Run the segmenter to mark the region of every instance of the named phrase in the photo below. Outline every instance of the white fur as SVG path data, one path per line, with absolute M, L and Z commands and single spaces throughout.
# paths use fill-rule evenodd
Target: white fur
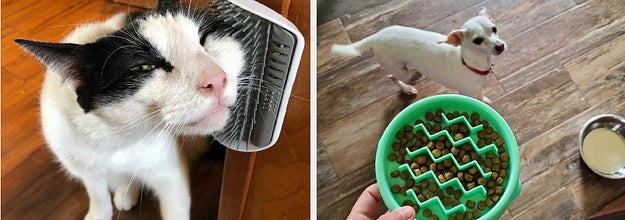
M 462 56 L 468 65 L 479 70 L 488 70 L 491 66 L 491 55 L 497 55 L 502 52 L 497 52 L 494 48 L 496 44 L 501 44 L 505 47 L 505 43 L 497 37 L 497 34 L 491 31 L 494 25 L 489 18 L 484 8 L 478 16 L 467 21 L 460 30 L 456 30 L 447 36 L 441 34 L 408 27 L 396 26 L 387 27 L 378 32 L 350 45 L 332 45 L 331 52 L 344 56 L 359 56 L 362 52 L 372 49 L 376 60 L 384 68 L 392 74 L 388 76 L 404 93 L 417 94 L 417 89 L 403 82 L 413 82 L 422 74 L 428 78 L 460 92 L 489 102 L 483 95 L 482 89 L 487 81 L 487 76 L 477 75 L 461 63 Z M 446 43 L 448 39 L 457 36 L 462 38 L 460 47 Z M 484 37 L 484 42 L 476 46 L 472 41 L 475 37 Z
M 170 15 L 165 17 L 154 16 L 147 19 L 140 30 L 174 67 L 170 74 L 158 68 L 137 93 L 121 102 L 107 105 L 86 114 L 78 104 L 71 84 L 63 86 L 59 75 L 51 67 L 47 72 L 41 94 L 41 117 L 44 136 L 50 148 L 70 174 L 80 179 L 84 184 L 90 199 L 89 210 L 85 219 L 111 219 L 113 213 L 109 191 L 114 191 L 114 205 L 121 210 L 127 210 L 137 203 L 140 186 L 144 184 L 154 190 L 159 199 L 163 219 L 189 219 L 190 205 L 190 196 L 186 169 L 179 152 L 177 138 L 182 135 L 207 135 L 222 128 L 229 116 L 229 111 L 214 111 L 218 105 L 231 106 L 236 96 L 237 77 L 244 65 L 243 53 L 238 42 L 230 38 L 211 38 L 206 41 L 206 48 L 199 45 L 197 26 L 189 19 L 180 15 Z M 124 15 L 117 15 L 105 22 L 87 24 L 77 28 L 65 38 L 63 42 L 82 43 L 92 42 L 108 33 L 118 30 L 124 25 Z M 215 73 L 207 70 L 221 69 L 225 72 L 226 80 L 222 97 L 216 97 L 198 89 L 199 81 Z

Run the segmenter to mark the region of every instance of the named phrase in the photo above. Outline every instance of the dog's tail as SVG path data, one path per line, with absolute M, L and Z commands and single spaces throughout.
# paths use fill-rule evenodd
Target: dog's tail
M 331 46 L 331 53 L 343 56 L 359 56 L 361 55 L 361 51 L 360 51 L 352 45 L 354 44 L 345 45 L 335 44 Z
M 332 45 L 331 49 L 331 53 L 343 56 L 361 56 L 359 55 L 363 54 L 361 53 L 371 48 L 367 45 L 368 39 L 366 38 L 364 39 L 359 41 L 348 45 L 344 45 L 336 44 Z

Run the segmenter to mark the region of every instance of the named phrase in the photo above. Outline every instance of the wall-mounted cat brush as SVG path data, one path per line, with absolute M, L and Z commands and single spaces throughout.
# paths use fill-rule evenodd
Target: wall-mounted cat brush
M 292 23 L 276 12 L 261 4 L 251 0 L 215 0 L 213 2 L 219 17 L 233 23 L 232 27 L 237 37 L 241 39 L 244 47 L 248 52 L 247 66 L 242 74 L 237 99 L 237 104 L 232 108 L 233 113 L 228 125 L 214 136 L 220 143 L 234 150 L 250 152 L 262 150 L 270 147 L 276 143 L 280 133 L 289 98 L 305 43 L 302 35 Z

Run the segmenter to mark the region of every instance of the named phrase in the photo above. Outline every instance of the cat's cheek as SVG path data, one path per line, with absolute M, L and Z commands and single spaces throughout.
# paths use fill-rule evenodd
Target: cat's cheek
M 212 112 L 199 120 L 191 123 L 188 126 L 190 129 L 195 131 L 192 133 L 203 134 L 207 134 L 212 133 L 221 129 L 225 126 L 230 116 L 230 112 L 227 108 Z

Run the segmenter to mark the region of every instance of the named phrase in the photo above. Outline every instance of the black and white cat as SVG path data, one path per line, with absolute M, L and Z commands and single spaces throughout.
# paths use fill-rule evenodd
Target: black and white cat
M 239 42 L 224 31 L 228 25 L 209 12 L 189 10 L 175 2 L 160 1 L 157 9 L 146 13 L 119 14 L 104 22 L 84 24 L 73 31 L 60 43 L 47 43 L 24 40 L 15 40 L 48 67 L 40 98 L 42 129 L 49 147 L 66 170 L 84 184 L 90 200 L 88 213 L 84 219 L 111 219 L 113 212 L 110 191 L 114 193 L 113 202 L 118 210 L 128 210 L 138 202 L 140 188 L 143 184 L 153 190 L 158 197 L 163 219 L 190 219 L 190 193 L 184 156 L 179 148 L 182 139 L 193 140 L 195 134 L 204 139 L 204 135 L 210 134 L 224 127 L 231 114 L 229 109 L 235 102 L 237 90 L 238 76 L 244 67 L 244 51 Z

